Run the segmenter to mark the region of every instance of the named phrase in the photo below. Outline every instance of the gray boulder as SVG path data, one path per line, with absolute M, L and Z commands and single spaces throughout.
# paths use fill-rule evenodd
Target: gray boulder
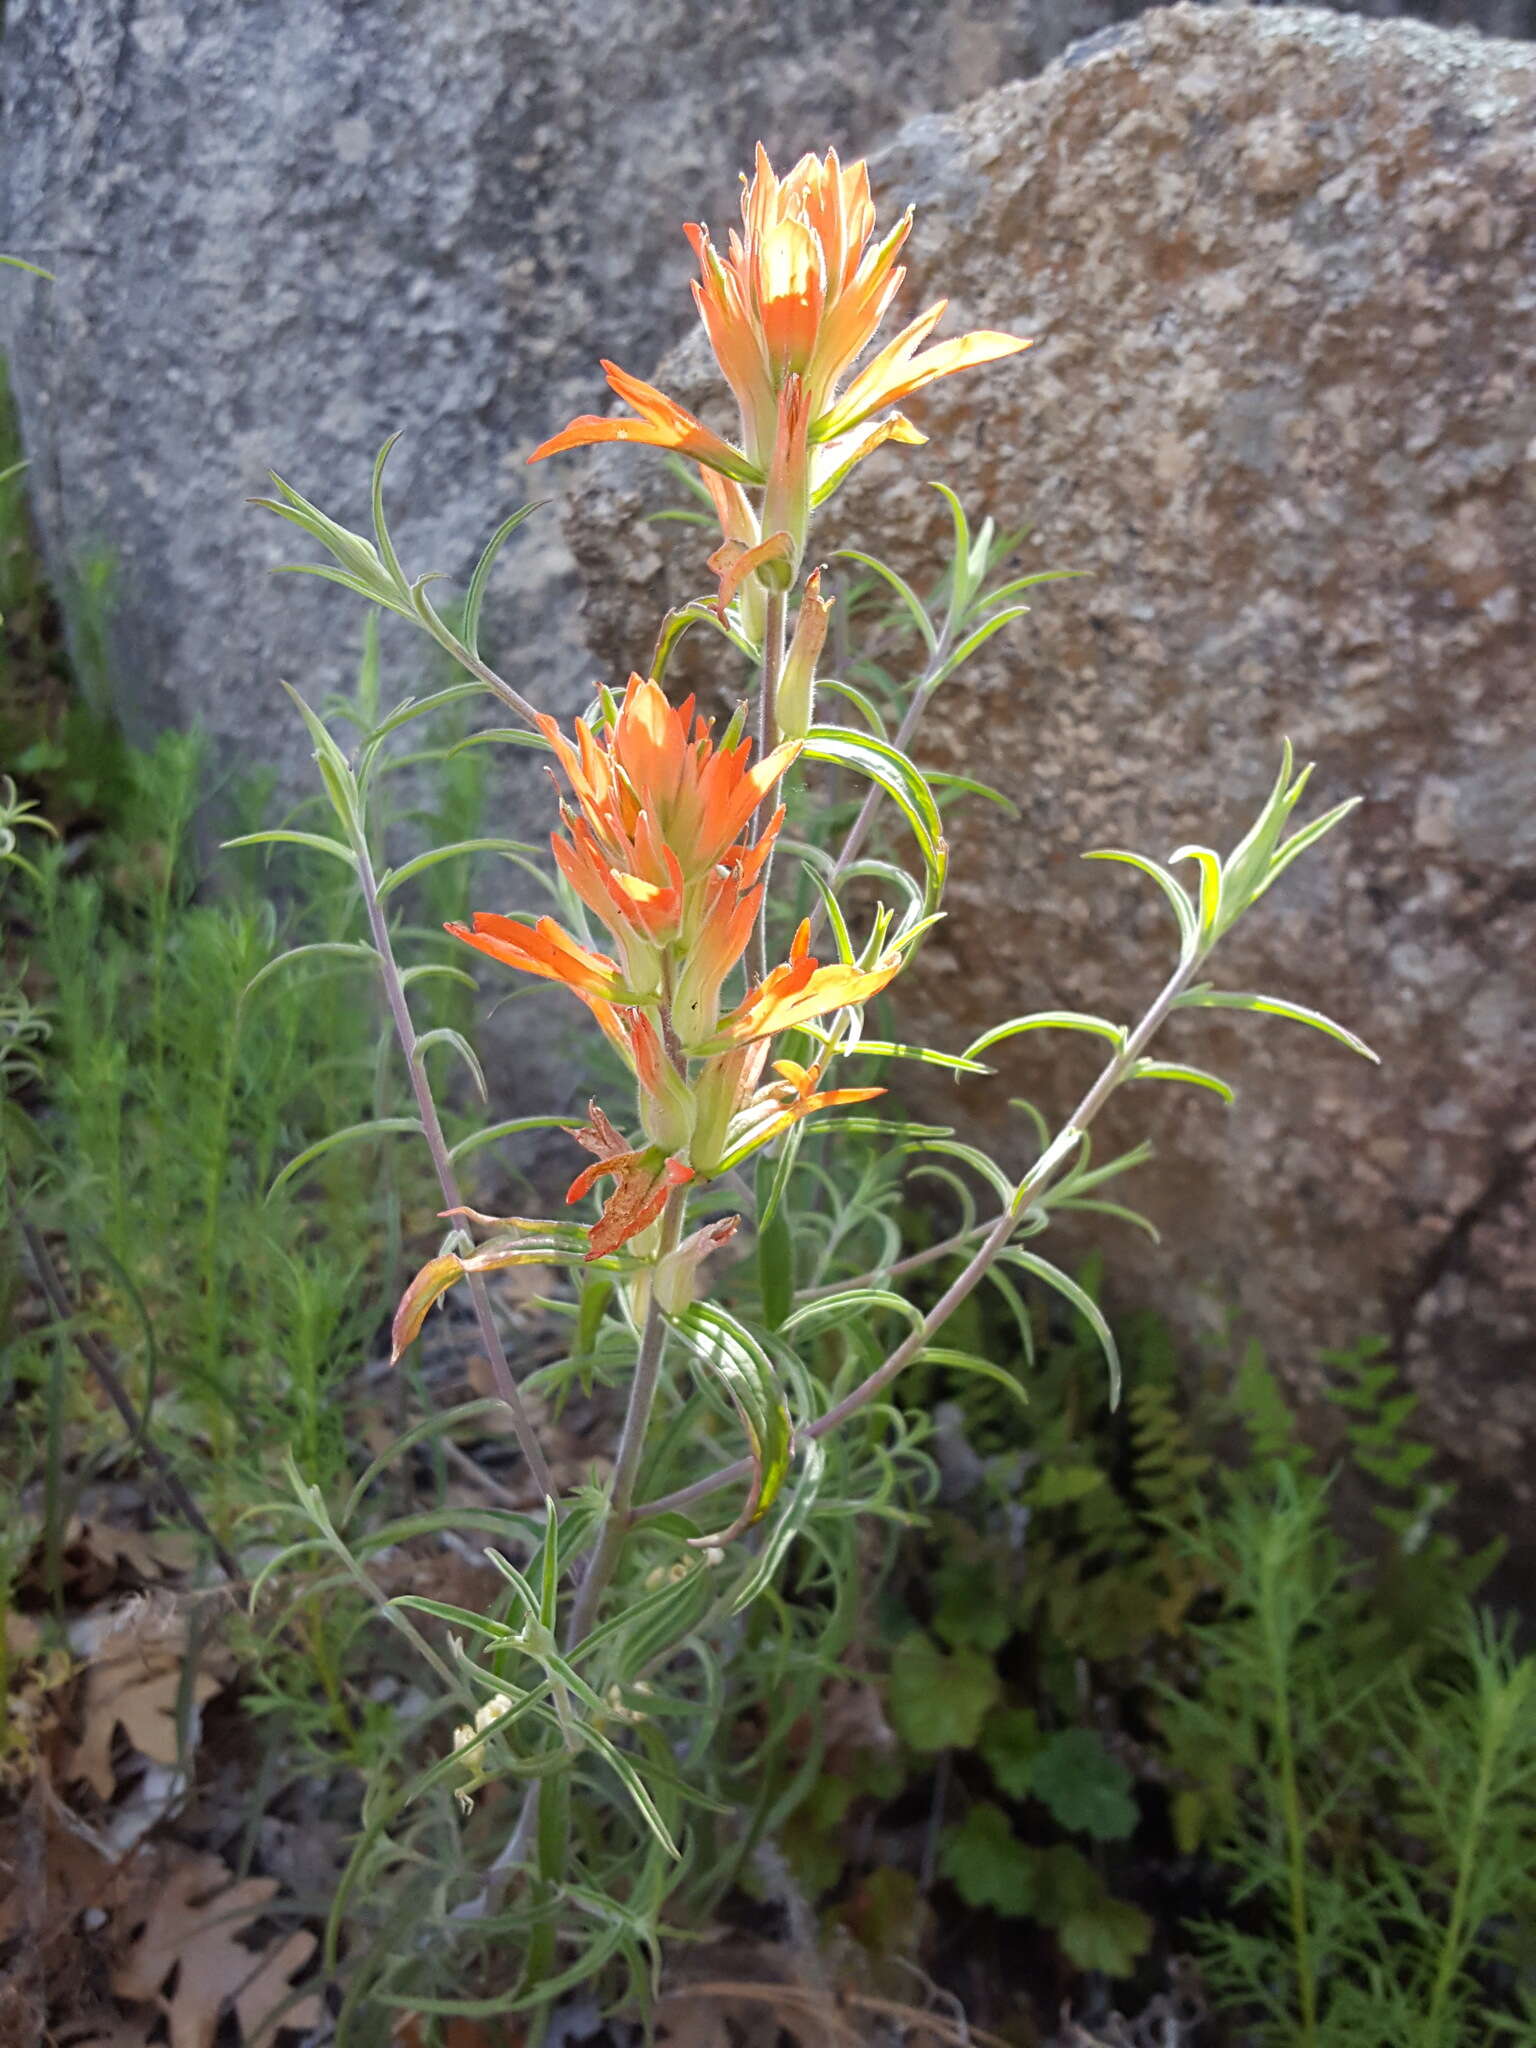
M 937 385 L 910 407 L 934 445 L 875 457 L 825 543 L 860 537 L 922 586 L 939 571 L 948 516 L 921 478 L 940 474 L 1004 525 L 1030 526 L 1023 562 L 1092 572 L 1041 592 L 1032 617 L 991 644 L 930 715 L 917 751 L 931 766 L 979 771 L 1019 802 L 1018 824 L 979 804 L 958 818 L 950 918 L 904 990 L 909 1026 L 954 1049 L 992 1021 L 1050 1006 L 1134 1017 L 1167 971 L 1171 925 L 1149 884 L 1076 856 L 1106 843 L 1162 855 L 1189 838 L 1233 844 L 1273 776 L 1282 733 L 1318 763 L 1317 804 L 1360 791 L 1361 811 L 1254 911 L 1220 966 L 1226 986 L 1285 994 L 1353 1023 L 1380 1049 L 1380 1072 L 1295 1024 L 1180 1018 L 1167 1046 L 1239 1085 L 1235 1110 L 1188 1089 L 1122 1095 L 1112 1135 L 1158 1139 L 1138 1195 L 1165 1233 L 1160 1252 L 1128 1232 L 1106 1245 L 1115 1292 L 1190 1318 L 1235 1312 L 1302 1389 L 1317 1388 L 1319 1351 L 1385 1331 L 1409 1362 L 1433 1430 L 1509 1508 L 1530 1505 L 1536 1195 L 1536 689 L 1530 626 L 1536 522 L 1536 52 L 1459 34 L 1308 12 L 1177 8 L 1092 38 L 1039 78 L 910 125 L 876 165 L 887 208 L 919 203 L 911 306 L 947 290 L 954 326 L 1000 326 L 1039 337 L 1023 358 Z M 616 673 L 646 645 L 657 606 L 700 581 L 688 528 L 666 562 L 631 545 L 657 483 L 642 454 L 614 450 L 586 469 L 567 524 L 588 586 L 588 636 Z M 1023 1093 L 1062 1117 L 1094 1069 L 1088 1040 L 1033 1033 L 999 1050 L 999 1083 L 931 1097 L 1022 1161 L 1026 1136 L 1004 1098 Z M 659 374 L 686 401 L 709 393 L 708 361 L 691 342 Z

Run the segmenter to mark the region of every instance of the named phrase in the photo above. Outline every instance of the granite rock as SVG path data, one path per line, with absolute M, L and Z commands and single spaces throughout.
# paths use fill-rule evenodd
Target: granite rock
M 909 1024 L 952 1049 L 994 1020 L 1048 1006 L 1134 1016 L 1167 971 L 1171 925 L 1149 884 L 1076 856 L 1106 843 L 1163 855 L 1189 838 L 1233 844 L 1273 777 L 1282 733 L 1317 764 L 1316 801 L 1364 796 L 1349 825 L 1287 875 L 1229 944 L 1220 979 L 1325 1009 L 1362 1030 L 1382 1054 L 1379 1071 L 1300 1027 L 1257 1017 L 1178 1019 L 1168 1051 L 1225 1073 L 1240 1091 L 1231 1111 L 1193 1090 L 1128 1090 L 1115 1105 L 1114 1136 L 1155 1135 L 1160 1155 L 1138 1190 L 1165 1243 L 1102 1231 L 1115 1293 L 1214 1326 L 1233 1312 L 1304 1393 L 1319 1387 L 1322 1350 L 1385 1331 L 1424 1395 L 1427 1424 L 1513 1522 L 1531 1504 L 1536 1312 L 1536 674 L 1531 661 L 1536 519 L 1536 52 L 1471 36 L 1297 10 L 1206 10 L 1183 5 L 1091 38 L 1038 78 L 909 125 L 876 164 L 885 206 L 919 203 L 910 305 L 947 290 L 953 326 L 998 325 L 1039 338 L 1026 356 L 937 386 L 911 405 L 933 448 L 882 452 L 839 506 L 837 541 L 862 538 L 921 586 L 940 570 L 947 518 L 924 478 L 946 476 L 975 509 L 1030 530 L 1022 563 L 1089 572 L 1043 591 L 1030 619 L 990 645 L 929 717 L 917 751 L 934 768 L 972 767 L 1018 802 L 1017 823 L 979 804 L 957 817 L 950 918 L 904 990 Z M 633 663 L 659 605 L 699 581 L 692 530 L 631 546 L 658 479 L 639 453 L 614 450 L 588 464 L 567 524 L 586 581 L 588 636 L 613 673 Z M 1094 1068 L 1090 1041 L 1037 1032 L 1000 1049 L 998 1083 L 930 1097 L 1019 1161 L 1026 1150 L 1009 1093 L 1064 1116 Z M 686 401 L 709 397 L 708 359 L 690 341 L 658 373 Z

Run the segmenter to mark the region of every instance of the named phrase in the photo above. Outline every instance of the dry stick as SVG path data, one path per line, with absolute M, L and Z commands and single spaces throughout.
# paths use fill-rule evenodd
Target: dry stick
M 234 1583 L 242 1577 L 237 1561 L 216 1535 L 178 1474 L 150 1436 L 107 1352 L 90 1333 L 72 1327 L 71 1334 L 80 1353 L 156 1473 L 177 1512 L 201 1535 L 210 1546 L 223 1574 Z M 23 1218 L 21 1230 L 40 1283 L 52 1309 L 62 1323 L 73 1324 L 77 1316 L 40 1234 Z
M 931 1311 L 874 1373 L 823 1415 L 796 1433 L 797 1446 L 820 1439 L 881 1394 L 969 1296 L 1006 1246 L 1033 1197 L 1043 1193 L 1076 1149 L 1087 1129 L 1165 1019 L 1202 958 L 1198 953 L 1182 960 L 1156 999 L 1084 1096 L 1073 1115 L 1021 1181 L 1009 1209 L 999 1217 L 976 1252 Z M 634 1511 L 638 1521 L 690 1504 L 751 1473 L 752 1460 L 743 1459 Z
M 464 1206 L 401 979 L 364 832 L 360 825 L 354 837 L 359 879 L 398 1041 L 405 1056 L 418 1112 L 445 1205 L 450 1212 Z M 552 1476 L 508 1362 L 482 1275 L 467 1275 L 469 1290 L 497 1394 L 509 1408 L 517 1440 L 540 1492 L 548 1498 L 556 1495 Z

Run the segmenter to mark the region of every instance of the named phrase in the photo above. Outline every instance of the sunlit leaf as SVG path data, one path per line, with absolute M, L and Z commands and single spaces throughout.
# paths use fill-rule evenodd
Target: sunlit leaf
M 963 1058 L 973 1060 L 980 1053 L 1001 1042 L 1029 1031 L 1040 1029 L 1068 1029 L 1097 1035 L 1118 1046 L 1124 1041 L 1124 1030 L 1105 1019 L 1088 1013 L 1060 1010 L 1038 1012 L 1008 1020 L 984 1032 L 967 1047 Z
M 1200 987 L 1184 991 L 1176 1000 L 1175 1008 L 1226 1009 L 1274 1015 L 1305 1024 L 1335 1039 L 1374 1063 L 1380 1064 L 1379 1057 L 1362 1039 L 1324 1015 L 1294 1002 L 1253 993 L 1224 991 L 1208 987 Z

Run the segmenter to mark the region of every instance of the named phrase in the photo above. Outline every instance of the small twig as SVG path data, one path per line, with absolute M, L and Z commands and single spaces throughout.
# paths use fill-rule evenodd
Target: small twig
M 68 1327 L 76 1347 L 153 1469 L 178 1514 L 207 1541 L 225 1577 L 235 1583 L 242 1577 L 238 1563 L 213 1530 L 178 1474 L 153 1440 L 106 1349 L 88 1332 L 77 1328 L 78 1313 L 71 1304 L 42 1237 L 25 1218 L 21 1223 L 22 1234 L 41 1286 L 57 1319 Z

